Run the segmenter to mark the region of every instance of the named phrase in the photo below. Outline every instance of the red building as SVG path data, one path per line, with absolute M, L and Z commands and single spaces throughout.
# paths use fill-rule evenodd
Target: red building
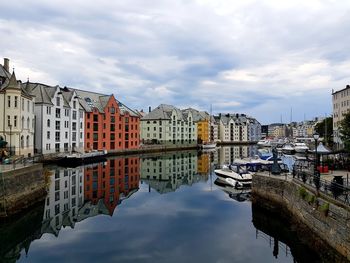
M 85 111 L 84 144 L 85 150 L 104 150 L 127 149 L 134 149 L 139 147 L 140 140 L 139 136 L 140 126 L 140 118 L 138 114 L 120 102 L 115 99 L 114 95 L 105 95 L 97 93 L 79 90 L 76 91 L 79 101 Z
M 108 209 L 108 213 L 112 215 L 117 205 L 139 189 L 140 173 L 140 161 L 138 157 L 133 157 L 129 158 L 122 158 L 110 159 L 105 163 L 99 163 L 98 165 L 85 167 L 84 190 L 84 197 L 85 201 L 90 201 L 93 205 L 97 204 L 99 200 L 103 200 L 104 206 Z

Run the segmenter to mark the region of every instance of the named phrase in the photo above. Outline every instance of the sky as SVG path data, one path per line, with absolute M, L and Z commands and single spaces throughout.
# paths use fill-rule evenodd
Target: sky
M 330 0 L 259 1 L 203 0 L 123 0 L 116 1 L 61 0 L 0 0 L 0 56 L 10 58 L 10 68 L 15 68 L 17 78 L 22 80 L 64 86 L 115 95 L 117 99 L 134 109 L 145 110 L 163 103 L 183 108 L 192 107 L 209 112 L 212 104 L 212 113 L 244 113 L 254 117 L 263 124 L 306 120 L 332 114 L 332 90 L 340 90 L 350 83 L 350 1 Z

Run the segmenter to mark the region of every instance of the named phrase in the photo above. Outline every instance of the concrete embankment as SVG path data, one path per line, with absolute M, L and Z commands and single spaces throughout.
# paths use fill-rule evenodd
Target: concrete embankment
M 253 202 L 273 210 L 286 214 L 290 214 L 293 220 L 299 223 L 298 225 L 302 228 L 304 232 L 308 231 L 314 241 L 315 248 L 322 248 L 321 243 L 325 242 L 350 261 L 350 207 L 340 203 L 333 199 L 321 193 L 317 193 L 315 189 L 311 188 L 295 179 L 289 177 L 279 176 L 270 176 L 258 173 L 253 178 L 252 190 Z
M 46 193 L 46 186 L 44 173 L 42 164 L 35 164 L 23 167 L 19 167 L 11 170 L 1 171 L 0 174 L 0 217 L 4 217 L 13 215 L 20 212 L 24 209 L 28 208 L 40 201 L 44 200 Z
M 116 150 L 112 150 L 108 151 L 108 156 L 117 156 L 132 155 L 137 154 L 156 153 L 165 152 L 178 151 L 191 150 L 195 150 L 199 149 L 197 145 L 176 146 L 169 146 L 159 145 L 156 145 L 152 146 L 147 146 L 136 149 Z

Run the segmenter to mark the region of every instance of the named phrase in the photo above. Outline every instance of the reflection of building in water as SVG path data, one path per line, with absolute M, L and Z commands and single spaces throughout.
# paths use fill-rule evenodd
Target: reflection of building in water
M 197 170 L 198 174 L 203 175 L 208 175 L 210 170 L 210 153 L 204 153 L 198 156 L 197 166 Z
M 255 145 L 245 146 L 247 145 L 243 145 L 238 146 L 227 146 L 221 147 L 218 151 L 218 161 L 220 165 L 224 164 L 231 163 L 235 160 L 234 159 L 250 157 L 257 155 L 257 149 Z
M 189 152 L 175 153 L 171 155 L 166 155 L 155 157 L 143 158 L 141 161 L 141 177 L 143 181 L 147 183 L 150 187 L 154 189 L 160 193 L 165 193 L 174 191 L 182 185 L 192 185 L 192 184 L 206 179 L 197 173 L 197 152 Z
M 85 167 L 84 195 L 86 202 L 79 212 L 78 221 L 80 221 L 88 217 L 94 216 L 98 214 L 105 214 L 112 215 L 116 206 L 123 200 L 138 190 L 140 177 L 139 172 L 139 157 L 132 157 L 130 158 L 122 158 L 110 159 L 105 163 L 99 163 L 98 165 Z
M 52 171 L 51 182 L 50 181 L 49 191 L 45 203 L 45 209 L 43 219 L 42 233 L 51 233 L 57 236 L 62 226 L 64 227 L 69 226 L 73 228 L 77 217 L 79 208 L 83 205 L 84 199 L 83 187 L 84 183 L 84 171 L 82 167 L 76 168 L 58 168 Z

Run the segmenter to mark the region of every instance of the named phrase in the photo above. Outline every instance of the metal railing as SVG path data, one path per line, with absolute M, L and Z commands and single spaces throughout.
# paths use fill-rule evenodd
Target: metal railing
M 319 176 L 315 175 L 313 170 L 305 169 L 293 169 L 293 178 L 298 180 L 320 192 L 346 205 L 350 206 L 350 188 L 347 182 L 342 181 L 340 184 L 335 177 L 332 181 L 322 180 Z

